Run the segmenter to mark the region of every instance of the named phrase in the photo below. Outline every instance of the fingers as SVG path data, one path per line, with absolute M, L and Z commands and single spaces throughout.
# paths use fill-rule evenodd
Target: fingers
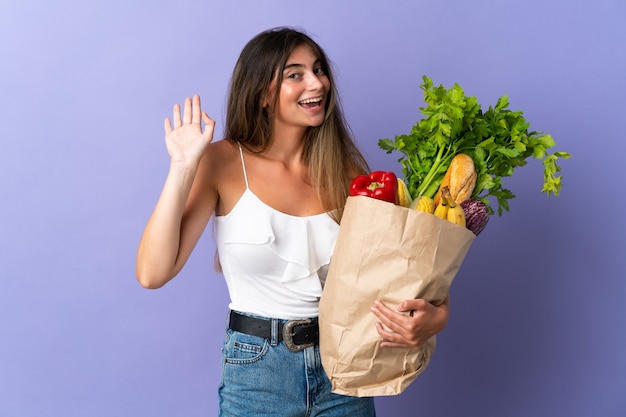
M 193 124 L 201 124 L 202 120 L 211 130 L 211 135 L 215 122 L 206 113 L 202 112 L 200 96 L 197 94 L 192 98 L 186 97 L 183 105 L 182 116 L 181 113 L 181 108 L 180 104 L 175 104 L 173 107 L 173 114 L 172 119 L 166 117 L 164 124 L 165 132 L 168 133 L 184 125 Z
M 206 112 L 202 112 L 202 119 L 206 126 L 212 128 L 213 128 L 215 124 L 215 120 L 212 119 Z
M 371 309 L 380 321 L 377 325 L 377 331 L 383 339 L 381 346 L 401 346 L 416 347 L 438 333 L 445 327 L 449 317 L 449 297 L 437 307 L 424 299 L 405 300 L 397 307 L 397 311 L 390 309 L 381 302 L 377 301 Z
M 381 323 L 376 323 L 377 332 L 384 341 L 380 343 L 382 347 L 415 347 L 420 344 L 416 341 L 410 341 L 405 338 L 397 333 L 386 330 Z
M 372 308 L 372 312 L 376 315 L 380 322 L 376 324 L 377 330 L 379 334 L 383 339 L 381 346 L 386 347 L 417 347 L 426 340 L 428 335 L 423 332 L 419 324 L 423 314 L 424 301 L 416 300 L 411 300 L 408 304 L 404 301 L 398 308 L 399 311 L 410 311 L 413 315 L 402 314 L 387 307 L 381 302 L 377 301 Z
M 421 311 L 427 310 L 431 306 L 429 306 L 427 301 L 423 299 L 411 299 L 409 300 L 405 300 L 400 303 L 396 309 L 400 312 L 409 312 L 411 316 Z
M 202 113 L 201 109 L 200 96 L 197 94 L 193 96 L 192 102 L 192 106 L 191 123 L 195 124 L 199 124 L 201 121 Z
M 182 126 L 182 123 L 180 111 L 180 106 L 179 104 L 175 104 L 173 108 L 173 119 L 174 129 L 175 129 Z
M 397 333 L 401 333 L 405 332 L 405 328 L 410 325 L 410 317 L 405 316 L 393 311 L 381 302 L 376 301 L 373 307 L 372 306 L 372 311 L 386 327 L 393 331 Z
M 183 119 L 183 124 L 200 124 L 202 116 L 200 97 L 197 93 L 191 98 L 187 97 L 184 102 Z
M 190 124 L 192 121 L 192 107 L 191 100 L 188 96 L 184 101 L 183 116 L 183 124 Z
M 202 119 L 205 125 L 205 128 L 203 133 L 208 140 L 212 142 L 215 125 L 215 121 L 208 116 L 209 115 L 204 112 L 202 112 Z

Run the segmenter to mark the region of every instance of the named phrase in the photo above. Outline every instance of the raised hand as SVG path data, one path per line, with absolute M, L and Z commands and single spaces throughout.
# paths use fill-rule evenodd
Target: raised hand
M 166 146 L 172 162 L 179 162 L 187 164 L 197 164 L 202 156 L 208 145 L 212 140 L 215 125 L 215 121 L 209 117 L 206 113 L 201 110 L 200 95 L 194 95 L 193 99 L 186 97 L 182 114 L 179 104 L 174 105 L 173 112 L 173 124 L 171 118 L 166 118 L 164 123 Z M 201 123 L 204 122 L 204 131 Z

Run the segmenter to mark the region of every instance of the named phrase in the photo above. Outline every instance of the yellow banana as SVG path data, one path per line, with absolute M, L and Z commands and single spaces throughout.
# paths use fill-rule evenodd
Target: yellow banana
M 463 209 L 460 204 L 455 203 L 454 207 L 450 207 L 447 214 L 447 220 L 453 223 L 461 226 L 466 227 L 466 220 L 465 215 Z
M 427 196 L 421 196 L 417 198 L 417 199 L 413 201 L 410 207 L 416 210 L 428 213 L 433 214 L 435 210 L 435 205 L 433 199 Z
M 407 208 L 411 206 L 412 200 L 408 189 L 406 185 L 402 179 L 398 178 L 397 180 L 398 184 L 397 191 L 397 204 L 401 206 Z
M 449 208 L 447 200 L 445 197 L 443 190 L 442 191 L 442 195 L 440 199 L 440 201 L 437 205 L 434 211 L 434 215 L 441 218 L 445 220 L 447 220 L 448 212 Z M 447 192 L 449 195 L 449 191 L 447 187 L 443 188 L 448 191 Z
M 442 189 L 442 200 L 447 202 L 448 209 L 446 215 L 446 219 L 452 223 L 465 227 L 466 225 L 466 220 L 465 215 L 463 209 L 461 205 L 456 203 L 452 197 L 447 186 Z

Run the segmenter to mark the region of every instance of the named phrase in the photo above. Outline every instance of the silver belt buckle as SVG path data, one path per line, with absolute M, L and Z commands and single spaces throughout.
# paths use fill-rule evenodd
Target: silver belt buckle
M 305 325 L 313 323 L 313 319 L 305 319 L 303 320 L 291 320 L 286 322 L 283 327 L 283 341 L 288 349 L 291 351 L 296 352 L 300 351 L 315 344 L 316 343 L 312 342 L 300 345 L 296 345 L 293 340 L 294 333 L 292 329 L 296 326 Z

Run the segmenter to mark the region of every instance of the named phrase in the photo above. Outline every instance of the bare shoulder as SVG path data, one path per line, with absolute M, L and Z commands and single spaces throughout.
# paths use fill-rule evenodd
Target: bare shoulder
M 224 139 L 222 140 L 212 142 L 208 147 L 203 158 L 208 169 L 217 174 L 226 167 L 232 166 L 233 161 L 237 158 L 239 158 L 239 153 L 237 144 L 235 142 Z

